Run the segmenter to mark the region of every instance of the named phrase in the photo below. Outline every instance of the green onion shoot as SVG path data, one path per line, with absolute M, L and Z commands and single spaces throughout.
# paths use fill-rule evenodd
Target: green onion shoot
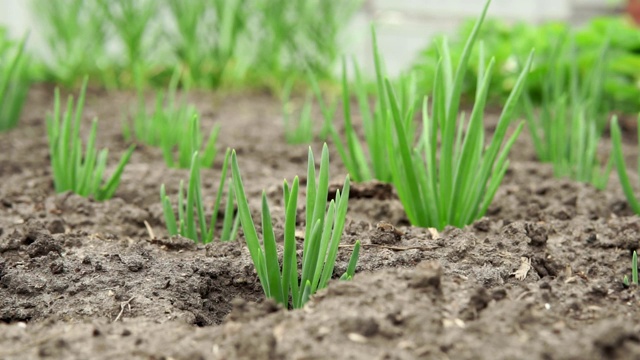
M 197 151 L 192 154 L 189 180 L 186 191 L 186 201 L 185 196 L 184 181 L 180 182 L 178 194 L 177 209 L 178 217 L 176 218 L 174 208 L 163 183 L 160 190 L 160 196 L 167 230 L 170 236 L 180 235 L 200 243 L 206 244 L 213 241 L 216 227 L 218 223 L 218 217 L 227 178 L 230 150 L 227 149 L 222 169 L 221 177 L 213 205 L 212 213 L 208 222 L 205 213 L 205 202 L 203 198 L 200 174 L 200 161 Z M 220 236 L 220 241 L 229 241 L 235 239 L 239 225 L 239 218 L 235 215 L 234 202 L 234 193 L 232 183 L 228 182 L 227 195 Z
M 296 217 L 298 206 L 299 180 L 296 176 L 290 185 L 285 179 L 283 186 L 283 197 L 285 208 L 284 248 L 281 263 L 279 263 L 276 241 L 269 205 L 264 190 L 262 196 L 262 246 L 252 218 L 245 192 L 235 151 L 232 155 L 232 173 L 239 214 L 247 245 L 265 295 L 286 307 L 301 308 L 315 292 L 326 287 L 332 277 L 341 237 L 345 223 L 348 204 L 350 183 L 347 175 L 341 192 L 337 191 L 335 198 L 327 204 L 329 180 L 329 153 L 326 143 L 323 148 L 318 177 L 317 178 L 313 153 L 309 148 L 308 159 L 305 228 L 302 250 L 301 269 L 298 265 L 296 234 Z M 351 279 L 354 275 L 360 244 L 358 240 L 355 246 L 346 273 L 342 275 L 342 279 Z
M 114 194 L 120 182 L 120 177 L 134 150 L 133 145 L 124 153 L 119 163 L 109 178 L 103 182 L 103 178 L 107 165 L 108 149 L 102 149 L 99 153 L 95 146 L 97 131 L 97 119 L 93 120 L 89 138 L 85 148 L 80 137 L 80 124 L 82 119 L 87 83 L 86 77 L 74 109 L 74 100 L 71 95 L 68 100 L 66 110 L 62 114 L 59 90 L 56 87 L 53 113 L 47 115 L 46 122 L 50 153 L 50 160 L 56 193 L 71 191 L 82 196 L 92 196 L 99 201 L 111 198 Z

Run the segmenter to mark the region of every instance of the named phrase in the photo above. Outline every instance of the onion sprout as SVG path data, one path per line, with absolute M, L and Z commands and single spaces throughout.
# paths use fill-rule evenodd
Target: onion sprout
M 177 88 L 179 80 L 179 74 L 176 70 L 172 78 L 167 92 L 159 91 L 156 97 L 155 107 L 152 113 L 147 113 L 144 95 L 139 91 L 137 112 L 133 115 L 132 126 L 125 120 L 122 127 L 124 139 L 129 139 L 133 137 L 150 146 L 157 146 L 161 148 L 165 162 L 169 167 L 187 168 L 191 167 L 191 158 L 194 151 L 199 151 L 202 166 L 207 168 L 212 166 L 217 154 L 216 144 L 220 129 L 220 125 L 212 126 L 206 143 L 201 132 L 198 112 L 194 106 L 189 106 L 183 103 L 177 103 Z M 177 149 L 177 160 L 174 154 Z
M 626 286 L 630 286 L 630 284 L 637 285 L 635 286 L 639 285 L 638 272 L 638 262 L 637 253 L 638 252 L 634 251 L 632 257 L 632 279 L 630 283 L 628 276 L 626 274 L 623 279 L 623 284 Z
M 284 88 L 282 98 L 282 102 L 283 122 L 286 142 L 289 144 L 308 144 L 312 142 L 314 137 L 312 114 L 312 103 L 313 99 L 311 93 L 307 94 L 303 105 L 301 111 L 296 111 L 294 102 L 290 99 L 293 86 L 293 81 L 287 81 Z
M 0 131 L 4 131 L 12 128 L 16 126 L 19 120 L 29 88 L 29 83 L 26 74 L 27 69 L 26 65 L 27 59 L 24 52 L 26 37 L 16 44 L 6 38 L 6 30 L 0 29 Z
M 299 180 L 296 176 L 290 186 L 285 179 L 283 186 L 283 198 L 285 206 L 284 252 L 281 266 L 279 263 L 276 242 L 269 205 L 264 190 L 262 196 L 262 232 L 263 248 L 260 243 L 245 193 L 235 152 L 232 155 L 232 169 L 234 186 L 238 203 L 238 210 L 247 245 L 265 295 L 286 307 L 301 308 L 316 291 L 326 287 L 333 274 L 338 248 L 344 227 L 348 203 L 350 183 L 347 175 L 341 192 L 337 190 L 336 197 L 327 204 L 329 177 L 329 154 L 326 143 L 323 147 L 318 178 L 316 178 L 315 162 L 311 148 L 308 154 L 308 162 L 305 229 L 301 263 L 303 267 L 299 268 L 296 247 L 296 221 Z M 342 279 L 349 279 L 353 277 L 360 246 L 359 240 L 355 246 L 346 272 L 342 275 Z
M 364 79 L 359 66 L 355 59 L 352 63 L 355 78 L 353 85 L 364 132 L 364 139 L 360 138 L 356 132 L 352 121 L 351 92 L 348 79 L 347 61 L 343 58 L 342 69 L 342 100 L 344 119 L 344 141 L 336 129 L 332 126 L 332 137 L 337 148 L 339 154 L 353 179 L 360 182 L 375 179 L 385 182 L 392 182 L 392 176 L 389 165 L 389 160 L 385 143 L 388 138 L 389 125 L 393 123 L 391 110 L 388 103 L 385 87 L 386 74 L 382 58 L 377 45 L 377 39 L 375 29 L 371 27 L 375 73 L 375 92 L 371 93 L 369 84 Z M 404 109 L 413 113 L 413 106 L 417 105 L 415 83 L 415 78 L 410 75 L 400 77 L 397 82 L 398 88 L 402 90 L 397 93 L 397 100 L 407 105 Z M 404 121 L 405 136 L 410 139 L 414 139 L 415 129 L 413 117 L 405 116 L 402 121 Z M 375 105 L 371 105 L 370 100 L 371 96 L 376 100 Z
M 525 93 L 524 109 L 529 129 L 538 158 L 544 162 L 551 162 L 556 177 L 568 177 L 578 181 L 592 183 L 597 189 L 604 189 L 607 185 L 612 166 L 611 158 L 603 166 L 598 158 L 597 150 L 606 123 L 600 119 L 607 119 L 603 111 L 602 92 L 605 75 L 607 44 L 603 46 L 594 65 L 583 82 L 579 83 L 580 76 L 576 56 L 576 47 L 572 38 L 567 39 L 563 37 L 559 39 L 548 57 L 550 64 L 562 64 L 564 59 L 571 59 L 569 66 L 555 65 L 549 66 L 549 73 L 542 80 L 541 107 L 536 116 L 529 94 Z
M 47 115 L 46 120 L 50 152 L 50 159 L 56 193 L 71 191 L 82 196 L 92 196 L 99 201 L 111 198 L 114 194 L 119 184 L 121 175 L 133 152 L 135 146 L 133 145 L 125 152 L 116 168 L 109 179 L 103 183 L 103 176 L 107 163 L 108 149 L 102 149 L 99 153 L 95 146 L 97 130 L 97 118 L 93 121 L 87 144 L 83 152 L 83 143 L 80 137 L 80 122 L 82 118 L 87 84 L 87 78 L 85 78 L 74 110 L 74 99 L 70 95 L 65 113 L 61 115 L 61 104 L 59 90 L 55 89 L 54 109 L 53 113 Z
M 170 236 L 179 235 L 204 244 L 212 242 L 214 238 L 222 196 L 227 177 L 228 162 L 231 150 L 227 149 L 222 169 L 221 177 L 213 206 L 212 214 L 208 226 L 205 218 L 204 203 L 201 187 L 200 168 L 200 161 L 197 151 L 192 154 L 189 181 L 186 194 L 186 201 L 184 201 L 184 182 L 180 182 L 178 194 L 178 218 L 176 219 L 172 203 L 166 192 L 164 184 L 161 185 L 160 194 L 166 226 Z M 235 239 L 239 224 L 239 219 L 234 214 L 234 194 L 232 183 L 229 183 L 220 237 L 221 241 L 229 241 Z
M 393 122 L 387 125 L 386 147 L 389 157 L 393 183 L 410 221 L 414 225 L 441 229 L 448 225 L 462 227 L 483 216 L 490 204 L 505 174 L 509 164 L 507 156 L 524 124 L 520 124 L 502 146 L 532 62 L 533 50 L 530 55 L 503 109 L 492 139 L 485 149 L 483 120 L 489 84 L 494 64 L 493 58 L 486 67 L 482 58 L 479 65 L 480 83 L 470 118 L 466 121 L 464 113 L 459 115 L 463 81 L 473 47 L 480 27 L 485 17 L 490 1 L 487 2 L 465 46 L 461 57 L 454 70 L 447 42 L 440 43 L 440 53 L 430 110 L 425 97 L 422 108 L 423 130 L 415 147 L 407 127 L 413 117 L 413 107 L 410 102 L 402 102 L 388 79 L 385 88 Z
M 611 129 L 612 155 L 617 171 L 620 183 L 626 198 L 631 208 L 636 214 L 640 214 L 640 201 L 635 197 L 633 187 L 627 173 L 626 166 L 622 149 L 622 139 L 621 132 L 617 117 L 615 115 L 612 120 Z M 638 135 L 640 140 L 640 116 L 639 114 L 637 125 L 638 123 Z M 638 165 L 639 177 L 640 175 L 640 156 L 638 159 Z

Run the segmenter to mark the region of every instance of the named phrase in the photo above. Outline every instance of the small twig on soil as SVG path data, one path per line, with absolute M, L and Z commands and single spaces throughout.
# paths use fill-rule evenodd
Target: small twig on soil
M 121 309 L 115 320 L 112 322 L 114 323 L 118 321 L 121 317 L 122 316 L 125 309 L 125 307 L 129 307 L 129 311 L 130 309 L 130 303 L 135 297 L 136 296 L 132 296 L 131 298 L 124 302 L 120 303 Z
M 523 257 L 521 257 L 521 264 L 519 268 L 514 272 L 509 275 L 514 275 L 517 280 L 524 280 L 527 276 L 528 272 L 532 269 L 531 262 L 531 258 Z
M 394 246 L 390 246 L 375 244 L 361 244 L 362 247 L 374 247 L 387 249 L 395 251 L 405 251 L 415 249 L 423 251 L 426 251 L 435 249 L 436 247 L 417 246 L 401 247 Z M 339 245 L 339 247 L 345 247 L 352 248 L 355 246 L 353 245 Z
M 533 292 L 529 291 L 525 291 L 516 297 L 515 301 L 520 301 L 524 299 L 525 297 L 533 294 Z
M 150 238 L 150 240 L 152 240 L 156 239 L 155 235 L 152 228 L 151 227 L 149 223 L 145 220 L 144 223 L 147 230 L 149 234 Z

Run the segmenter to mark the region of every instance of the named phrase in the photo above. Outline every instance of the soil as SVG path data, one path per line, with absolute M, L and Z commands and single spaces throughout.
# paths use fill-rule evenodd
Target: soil
M 486 216 L 463 229 L 447 228 L 439 233 L 410 226 L 392 187 L 374 183 L 354 184 L 349 205 L 348 221 L 334 276 L 343 274 L 353 245 L 358 238 L 364 244 L 353 281 L 334 280 L 301 310 L 286 310 L 265 299 L 243 240 L 198 245 L 187 239 L 166 236 L 158 189 L 163 182 L 174 197 L 181 179 L 187 179 L 187 170 L 166 168 L 159 150 L 139 145 L 126 169 L 115 197 L 103 203 L 54 190 L 49 165 L 44 116 L 52 107 L 52 88 L 43 86 L 32 90 L 19 127 L 0 136 L 0 359 L 636 359 L 640 358 L 640 288 L 624 286 L 621 279 L 630 274 L 631 252 L 639 247 L 640 219 L 629 210 L 614 173 L 606 191 L 565 179 L 554 179 L 550 166 L 536 162 L 528 134 L 523 133 L 512 151 L 510 168 Z M 252 209 L 258 209 L 263 188 L 271 201 L 277 233 L 282 231 L 281 180 L 306 173 L 307 145 L 285 145 L 278 101 L 263 93 L 220 96 L 202 93 L 189 96 L 201 111 L 203 126 L 222 125 L 218 148 L 235 147 Z M 83 130 L 87 132 L 90 117 L 100 117 L 98 146 L 110 148 L 109 160 L 112 167 L 128 146 L 119 132 L 122 115 L 135 101 L 132 93 L 88 93 Z M 212 199 L 222 161 L 220 154 L 213 169 L 203 170 L 204 193 Z M 335 151 L 331 152 L 331 181 L 341 183 L 347 173 Z M 636 140 L 629 136 L 624 147 L 628 158 L 635 159 Z M 311 144 L 318 155 L 321 141 Z M 486 120 L 495 123 L 495 115 Z

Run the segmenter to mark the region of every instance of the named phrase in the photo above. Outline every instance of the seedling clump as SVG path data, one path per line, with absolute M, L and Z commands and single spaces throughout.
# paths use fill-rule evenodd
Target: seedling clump
M 483 120 L 489 85 L 494 64 L 493 58 L 486 66 L 484 60 L 479 63 L 479 83 L 472 110 L 468 120 L 459 112 L 462 93 L 462 87 L 471 52 L 481 25 L 485 17 L 490 1 L 487 1 L 481 15 L 468 39 L 458 63 L 454 69 L 447 42 L 440 43 L 440 53 L 430 109 L 428 98 L 424 99 L 422 109 L 423 126 L 416 145 L 413 140 L 412 120 L 414 115 L 414 107 L 408 96 L 400 96 L 387 79 L 380 94 L 386 94 L 387 111 L 383 113 L 390 119 L 386 121 L 387 135 L 384 144 L 387 151 L 392 180 L 412 225 L 441 229 L 448 225 L 464 227 L 485 214 L 507 170 L 509 163 L 507 156 L 524 124 L 519 124 L 512 135 L 507 138 L 507 130 L 511 122 L 534 56 L 532 51 L 511 93 L 504 106 L 491 141 L 485 148 Z
M 187 168 L 191 167 L 191 158 L 194 151 L 199 151 L 201 165 L 207 168 L 212 166 L 217 154 L 216 144 L 220 129 L 217 125 L 211 128 L 206 143 L 202 133 L 199 120 L 200 116 L 196 108 L 178 101 L 177 90 L 179 79 L 179 72 L 176 71 L 167 91 L 158 91 L 154 109 L 150 114 L 146 108 L 144 94 L 140 91 L 138 95 L 138 106 L 136 111 L 133 115 L 132 124 L 125 119 L 123 123 L 123 136 L 127 140 L 133 137 L 147 145 L 160 147 L 166 164 L 170 167 Z
M 87 84 L 86 77 L 74 110 L 74 98 L 70 96 L 65 110 L 62 115 L 59 88 L 55 90 L 54 108 L 53 113 L 47 115 L 46 120 L 50 152 L 50 159 L 56 193 L 71 191 L 82 196 L 92 196 L 99 201 L 111 198 L 114 194 L 119 184 L 121 175 L 133 152 L 135 146 L 131 146 L 123 155 L 119 163 L 109 179 L 103 183 L 103 175 L 106 170 L 108 150 L 103 148 L 99 153 L 95 146 L 97 131 L 97 119 L 93 120 L 91 129 L 86 147 L 83 147 L 83 143 L 80 137 L 80 123 L 82 118 Z
M 629 279 L 627 275 L 624 276 L 623 282 L 625 286 L 630 286 L 630 284 L 636 285 L 636 287 L 639 283 L 638 274 L 638 262 L 637 253 L 638 252 L 634 251 L 632 257 L 632 268 L 631 266 L 632 274 L 632 279 L 630 283 Z
M 172 203 L 166 192 L 164 183 L 161 187 L 160 194 L 167 230 L 170 236 L 179 235 L 204 244 L 212 242 L 214 238 L 214 233 L 218 220 L 218 214 L 227 177 L 227 173 L 230 150 L 227 149 L 222 169 L 220 181 L 213 205 L 212 215 L 208 224 L 205 217 L 204 202 L 200 174 L 200 160 L 197 151 L 192 154 L 189 180 L 186 195 L 186 203 L 184 199 L 184 182 L 180 182 L 178 194 L 178 218 L 176 219 Z M 232 184 L 229 183 L 220 237 L 221 241 L 227 241 L 235 239 L 240 220 L 234 213 L 234 194 Z
M 27 57 L 24 51 L 26 37 L 17 44 L 8 39 L 5 29 L 0 28 L 0 131 L 6 131 L 16 126 L 19 120 L 29 87 L 30 80 L 27 77 L 27 68 L 28 62 Z
M 541 104 L 536 114 L 530 94 L 525 93 L 523 106 L 534 147 L 540 161 L 549 162 L 553 165 L 555 177 L 569 177 L 577 181 L 592 183 L 596 188 L 605 189 L 613 163 L 610 159 L 603 165 L 598 157 L 598 148 L 606 123 L 602 92 L 605 75 L 606 56 L 608 45 L 602 46 L 593 67 L 588 72 L 588 76 L 580 76 L 576 56 L 575 40 L 571 38 L 560 38 L 555 45 L 544 58 L 549 59 L 550 63 L 559 65 L 550 69 L 542 81 Z M 569 65 L 563 66 L 563 59 L 572 59 Z
M 279 264 L 276 240 L 269 206 L 264 190 L 262 196 L 262 238 L 264 249 L 260 245 L 259 237 L 252 219 L 235 152 L 232 155 L 232 169 L 234 186 L 238 203 L 238 209 L 248 248 L 263 289 L 266 296 L 287 307 L 301 308 L 316 291 L 326 287 L 333 274 L 337 253 L 345 223 L 348 204 L 350 183 L 347 175 L 341 192 L 337 191 L 335 198 L 327 205 L 329 178 L 329 158 L 328 147 L 324 144 L 320 164 L 319 175 L 316 179 L 315 161 L 310 148 L 308 155 L 308 162 L 305 229 L 301 263 L 301 270 L 298 265 L 296 234 L 296 220 L 299 180 L 296 176 L 291 185 L 285 180 L 283 187 L 285 210 L 284 250 L 282 264 Z M 349 279 L 353 277 L 361 243 L 357 240 L 349 264 L 341 279 Z

